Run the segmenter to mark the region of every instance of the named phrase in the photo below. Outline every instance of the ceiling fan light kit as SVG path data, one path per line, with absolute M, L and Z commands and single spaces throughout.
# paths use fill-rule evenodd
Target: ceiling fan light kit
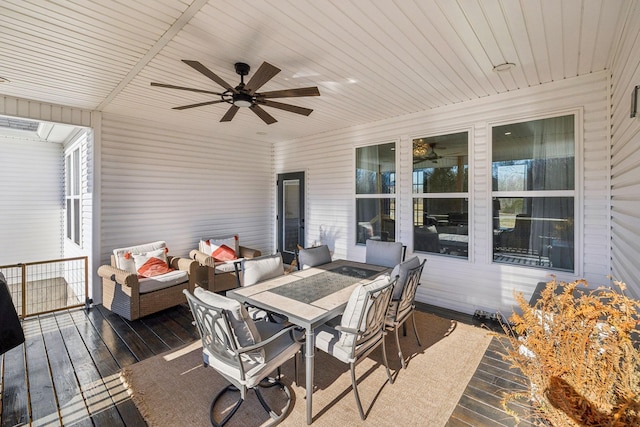
M 306 108 L 269 100 L 273 98 L 303 97 L 320 95 L 318 87 L 309 87 L 262 92 L 256 91 L 282 70 L 266 62 L 261 65 L 248 82 L 244 84 L 244 77 L 250 73 L 250 66 L 242 61 L 234 64 L 236 73 L 240 75 L 241 81 L 237 86 L 233 87 L 198 61 L 182 60 L 183 62 L 224 88 L 224 92 L 217 92 L 206 90 L 152 82 L 151 86 L 161 87 L 210 94 L 219 96 L 218 100 L 209 101 L 175 107 L 172 109 L 181 110 L 220 103 L 228 103 L 232 105 L 222 118 L 221 122 L 231 121 L 240 108 L 249 108 L 268 125 L 278 121 L 260 106 L 267 106 L 307 116 L 314 110 Z

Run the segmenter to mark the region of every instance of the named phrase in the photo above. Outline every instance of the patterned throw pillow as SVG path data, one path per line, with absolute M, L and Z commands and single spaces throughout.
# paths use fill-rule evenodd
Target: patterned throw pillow
M 212 256 L 215 261 L 229 261 L 238 259 L 236 249 L 238 245 L 238 235 L 228 236 L 228 237 L 213 239 L 209 239 L 205 241 L 205 248 L 209 248 L 210 252 L 205 252 Z
M 138 275 L 142 277 L 154 277 L 174 270 L 167 265 L 166 248 L 164 249 L 160 249 L 141 254 L 131 254 L 133 258 Z

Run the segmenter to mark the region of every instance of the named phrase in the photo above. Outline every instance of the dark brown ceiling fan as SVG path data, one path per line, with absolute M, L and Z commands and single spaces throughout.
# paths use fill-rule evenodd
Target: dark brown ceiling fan
M 265 92 L 256 91 L 282 70 L 266 62 L 262 64 L 245 85 L 243 77 L 249 74 L 250 66 L 241 62 L 235 63 L 235 72 L 241 76 L 241 81 L 237 86 L 233 87 L 224 80 L 198 61 L 181 60 L 185 63 L 224 88 L 225 92 L 219 92 L 160 83 L 151 82 L 151 86 L 161 87 L 218 95 L 221 99 L 176 107 L 172 109 L 181 110 L 220 103 L 227 103 L 232 104 L 220 121 L 224 122 L 231 121 L 241 107 L 247 107 L 251 110 L 267 124 L 271 124 L 278 121 L 260 106 L 267 106 L 307 116 L 314 110 L 270 100 L 276 98 L 316 96 L 320 95 L 318 87 L 310 87 L 280 90 Z

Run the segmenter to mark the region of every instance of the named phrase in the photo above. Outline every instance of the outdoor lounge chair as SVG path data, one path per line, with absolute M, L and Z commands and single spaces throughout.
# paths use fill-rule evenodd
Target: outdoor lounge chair
M 214 292 L 223 292 L 227 290 L 233 289 L 239 286 L 239 273 L 241 260 L 245 258 L 252 258 L 260 256 L 262 251 L 239 245 L 239 236 L 236 234 L 222 237 L 204 238 L 200 239 L 198 250 L 192 250 L 189 255 L 190 258 L 197 261 L 199 266 L 197 273 L 196 281 L 197 285 Z
M 172 257 L 167 255 L 167 247 L 165 241 L 158 241 L 152 243 L 115 249 L 111 257 L 111 265 L 104 265 L 98 268 L 98 274 L 102 279 L 102 302 L 104 307 L 117 314 L 129 320 L 134 320 L 145 316 L 185 302 L 182 290 L 193 291 L 195 283 L 196 262 L 185 258 Z

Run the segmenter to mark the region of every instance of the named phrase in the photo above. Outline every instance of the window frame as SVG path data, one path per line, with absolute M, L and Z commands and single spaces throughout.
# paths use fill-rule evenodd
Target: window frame
M 530 268 L 550 270 L 562 274 L 568 274 L 576 277 L 582 275 L 582 252 L 581 247 L 583 228 L 583 222 L 582 189 L 584 184 L 583 179 L 583 140 L 584 114 L 583 107 L 570 109 L 556 110 L 548 112 L 512 117 L 498 121 L 487 122 L 487 160 L 486 167 L 488 172 L 487 197 L 487 262 L 492 265 L 514 268 Z M 524 123 L 534 121 L 560 117 L 574 115 L 574 190 L 533 190 L 511 191 L 494 191 L 492 183 L 493 165 L 493 128 L 506 125 Z M 559 269 L 543 266 L 530 266 L 494 261 L 493 215 L 491 209 L 494 198 L 548 198 L 573 197 L 573 226 L 574 246 L 573 250 L 574 260 L 573 270 Z
M 409 144 L 409 154 L 411 161 L 409 174 L 410 180 L 411 214 L 411 240 L 413 252 L 426 256 L 440 256 L 449 260 L 457 260 L 467 262 L 473 262 L 475 255 L 473 249 L 473 222 L 474 214 L 473 201 L 475 189 L 473 180 L 474 162 L 473 153 L 471 147 L 475 137 L 473 125 L 459 128 L 443 129 L 435 131 L 415 133 L 408 138 Z M 413 178 L 414 174 L 413 161 L 413 143 L 414 139 L 427 138 L 432 138 L 440 136 L 459 134 L 462 133 L 467 133 L 467 191 L 453 192 L 414 192 L 414 185 Z M 415 250 L 415 217 L 414 204 L 417 199 L 461 199 L 467 202 L 467 217 L 468 237 L 467 256 L 454 256 L 441 253 Z
M 354 220 L 353 218 L 354 230 L 352 240 L 356 246 L 362 246 L 366 245 L 366 238 L 364 242 L 358 242 L 358 236 L 359 228 L 357 219 L 358 215 L 358 200 L 371 199 L 377 200 L 380 199 L 386 199 L 393 200 L 394 208 L 394 240 L 398 241 L 396 238 L 398 234 L 398 227 L 400 219 L 399 210 L 398 197 L 399 179 L 400 175 L 399 170 L 399 141 L 396 139 L 389 139 L 371 143 L 367 143 L 354 146 L 353 153 L 353 173 L 352 177 L 353 181 L 354 207 Z M 357 182 L 358 158 L 358 149 L 385 145 L 393 143 L 394 159 L 394 166 L 395 184 L 393 193 L 358 193 Z
M 83 209 L 82 202 L 82 152 L 80 144 L 74 144 L 65 149 L 64 160 L 64 178 L 65 182 L 64 187 L 64 208 L 65 240 L 82 248 L 82 238 L 83 234 L 82 225 L 82 213 Z M 77 213 L 75 208 L 77 204 Z

